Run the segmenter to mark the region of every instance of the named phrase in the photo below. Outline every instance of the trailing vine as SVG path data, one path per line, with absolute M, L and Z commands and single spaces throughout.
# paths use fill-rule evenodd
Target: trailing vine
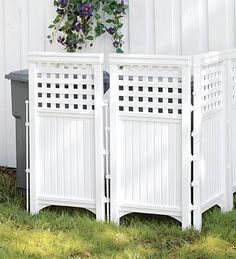
M 128 7 L 123 0 L 54 0 L 54 5 L 56 8 L 57 15 L 49 27 L 52 31 L 51 35 L 47 35 L 51 44 L 56 39 L 59 43 L 63 45 L 68 52 L 75 52 L 81 50 L 85 47 L 89 46 L 92 47 L 95 39 L 106 33 L 110 35 L 112 39 L 112 43 L 117 53 L 123 53 L 124 36 L 121 30 L 123 26 L 122 18 L 126 15 L 126 11 Z

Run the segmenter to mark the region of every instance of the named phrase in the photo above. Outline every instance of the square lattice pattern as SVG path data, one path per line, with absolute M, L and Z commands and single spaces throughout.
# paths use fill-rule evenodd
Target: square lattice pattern
M 65 111 L 74 111 L 82 113 L 94 113 L 94 70 L 92 65 L 70 64 L 46 63 L 44 64 L 38 64 L 37 67 L 36 81 L 37 87 L 36 95 L 37 101 L 37 107 L 39 111 L 45 110 L 47 111 L 51 110 L 58 111 L 64 110 Z
M 201 84 L 202 106 L 202 112 L 205 113 L 214 112 L 222 108 L 222 99 L 223 101 L 222 94 L 222 86 L 223 64 L 224 63 L 220 62 L 215 64 L 205 66 L 203 70 L 202 69 L 201 80 Z
M 130 115 L 151 115 L 155 117 L 178 118 L 182 118 L 182 85 L 181 68 L 176 67 L 146 66 L 139 66 L 129 65 L 131 66 L 118 67 L 118 97 L 119 115 Z

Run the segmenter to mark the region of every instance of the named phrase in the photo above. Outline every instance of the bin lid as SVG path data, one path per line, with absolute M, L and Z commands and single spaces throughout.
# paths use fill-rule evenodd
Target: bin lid
M 18 81 L 28 83 L 29 80 L 28 71 L 27 69 L 23 70 L 20 70 L 12 72 L 6 75 L 5 78 L 14 81 Z M 104 71 L 103 73 L 104 79 L 105 93 L 110 87 L 110 76 L 108 72 Z
M 6 75 L 5 78 L 10 80 L 24 82 L 28 83 L 28 71 L 26 68 L 25 70 L 21 70 L 12 72 Z

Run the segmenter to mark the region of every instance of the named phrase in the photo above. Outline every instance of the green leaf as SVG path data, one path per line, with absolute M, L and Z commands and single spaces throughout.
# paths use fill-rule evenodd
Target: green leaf
M 124 52 L 121 48 L 117 48 L 116 51 L 116 53 L 124 53 Z
M 91 41 L 95 38 L 94 37 L 90 35 L 86 37 L 86 39 Z
M 101 15 L 97 13 L 96 12 L 95 18 L 97 19 L 101 19 Z

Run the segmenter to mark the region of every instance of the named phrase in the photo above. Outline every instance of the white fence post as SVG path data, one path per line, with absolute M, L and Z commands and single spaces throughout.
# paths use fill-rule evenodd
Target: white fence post
M 96 218 L 99 220 L 105 220 L 105 192 L 104 194 L 105 189 L 104 180 L 105 182 L 104 159 L 103 155 L 105 147 L 104 145 L 104 141 L 103 108 L 103 71 L 102 66 L 103 65 L 99 64 L 94 66 L 94 79 L 96 83 L 95 92 L 95 156 L 96 166 L 95 164 L 96 170 Z
M 187 67 L 182 67 L 182 103 L 183 101 L 182 108 L 182 225 L 183 229 L 191 227 L 191 210 L 192 206 L 191 201 L 191 66 Z
M 194 119 L 193 121 L 194 125 L 192 134 L 194 146 L 194 153 L 195 161 L 193 161 L 193 180 L 192 184 L 193 190 L 193 225 L 197 230 L 201 230 L 202 225 L 201 202 L 200 193 L 201 189 L 200 182 L 200 173 L 201 169 L 200 158 L 200 147 L 201 123 L 202 119 L 201 114 L 201 80 L 200 57 L 196 56 L 193 63 L 194 69 L 193 68 L 194 76 L 194 89 L 193 93 L 194 99 Z
M 111 211 L 111 221 L 118 224 L 119 223 L 118 206 L 118 198 L 117 179 L 117 171 L 118 173 L 117 166 L 117 157 L 118 153 L 117 150 L 117 134 L 118 130 L 117 127 L 117 93 L 117 85 L 116 83 L 118 79 L 117 66 L 118 65 L 110 65 L 110 119 L 110 174 L 111 178 L 110 182 L 111 194 L 111 207 L 110 205 Z
M 224 184 L 225 203 L 223 209 L 224 212 L 231 211 L 233 208 L 233 203 L 232 182 L 231 157 L 230 143 L 231 129 L 230 131 L 231 125 L 231 73 L 230 56 L 227 52 L 227 55 L 224 61 L 224 81 L 225 83 L 223 89 L 223 99 L 224 119 L 222 123 L 223 131 L 223 135 L 224 141 L 223 139 L 224 147 L 222 151 L 223 151 L 223 155 L 225 159 L 224 181 L 222 181 Z
M 233 49 L 228 52 L 229 64 L 229 92 L 228 96 L 229 114 L 229 150 L 230 162 L 229 167 L 231 171 L 231 180 L 230 187 L 232 191 L 231 193 L 231 197 L 233 197 L 233 193 L 236 192 L 236 143 L 236 138 L 235 134 L 236 124 L 236 49 Z M 232 201 L 230 201 L 230 206 L 232 205 Z
M 29 108 L 30 114 L 29 112 L 30 132 L 30 184 L 30 212 L 33 214 L 38 213 L 39 209 L 37 204 L 37 200 L 38 184 L 36 172 L 36 141 L 37 137 L 35 123 L 36 119 L 35 118 L 35 113 L 36 113 L 35 109 L 36 101 L 34 87 L 36 75 L 36 70 L 35 63 L 33 62 L 29 62 L 29 101 Z

